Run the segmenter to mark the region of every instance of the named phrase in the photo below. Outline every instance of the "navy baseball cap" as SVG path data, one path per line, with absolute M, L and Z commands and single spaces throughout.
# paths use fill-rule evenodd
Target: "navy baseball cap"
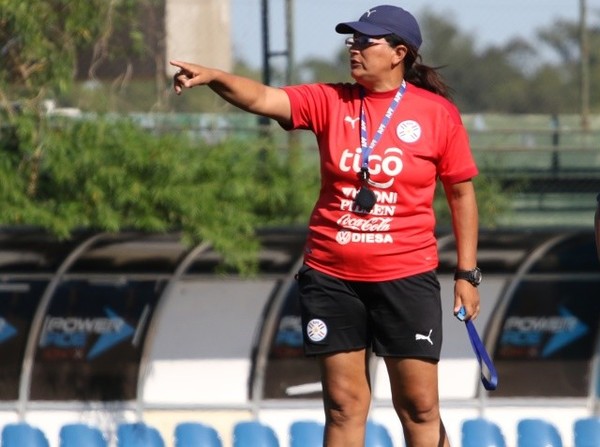
M 407 11 L 399 7 L 390 5 L 380 5 L 370 9 L 363 14 L 358 21 L 339 23 L 335 29 L 337 33 L 344 34 L 352 34 L 357 33 L 369 36 L 380 36 L 393 34 L 404 40 L 408 44 L 417 49 L 421 46 L 422 40 L 420 29 L 415 17 Z

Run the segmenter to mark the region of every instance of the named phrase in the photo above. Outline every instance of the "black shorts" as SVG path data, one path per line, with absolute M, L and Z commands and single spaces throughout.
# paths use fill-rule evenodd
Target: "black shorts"
M 314 355 L 371 348 L 376 355 L 439 360 L 442 342 L 442 314 L 439 282 L 436 273 L 432 271 L 397 280 L 381 282 L 365 282 L 344 280 L 324 274 L 304 265 L 298 273 L 298 280 L 305 354 Z

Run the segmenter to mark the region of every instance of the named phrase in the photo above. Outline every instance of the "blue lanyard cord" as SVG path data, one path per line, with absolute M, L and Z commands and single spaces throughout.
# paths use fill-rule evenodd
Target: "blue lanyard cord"
M 498 379 L 497 371 L 478 334 L 474 324 L 471 320 L 467 320 L 465 323 L 471 344 L 477 358 L 480 368 L 481 381 L 485 389 L 491 391 L 497 389 Z M 484 366 L 489 373 L 490 379 L 487 378 L 484 372 Z
M 362 160 L 361 169 L 364 175 L 368 175 L 368 159 L 375 146 L 377 145 L 397 107 L 401 100 L 406 89 L 406 82 L 403 80 L 401 85 L 391 102 L 383 118 L 381 123 L 377 129 L 370 144 L 367 147 L 367 131 L 366 118 L 364 108 L 364 91 L 361 90 L 360 130 L 360 139 L 362 154 Z

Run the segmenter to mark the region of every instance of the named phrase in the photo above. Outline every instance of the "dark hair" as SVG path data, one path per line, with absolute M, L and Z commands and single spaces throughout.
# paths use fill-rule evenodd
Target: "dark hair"
M 451 100 L 451 96 L 452 90 L 445 82 L 437 70 L 441 67 L 431 67 L 421 63 L 421 57 L 417 49 L 394 34 L 385 36 L 385 40 L 393 47 L 400 45 L 406 46 L 408 50 L 404 60 L 405 76 L 406 81 L 424 89 L 432 92 Z

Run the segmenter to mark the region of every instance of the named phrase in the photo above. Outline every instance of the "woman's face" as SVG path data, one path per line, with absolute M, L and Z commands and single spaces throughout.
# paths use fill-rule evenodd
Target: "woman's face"
M 355 34 L 353 38 L 347 39 L 346 44 L 349 50 L 351 76 L 360 84 L 368 88 L 378 84 L 387 80 L 394 75 L 405 55 L 407 50 L 405 46 L 401 45 L 392 48 L 383 36 L 371 37 Z

